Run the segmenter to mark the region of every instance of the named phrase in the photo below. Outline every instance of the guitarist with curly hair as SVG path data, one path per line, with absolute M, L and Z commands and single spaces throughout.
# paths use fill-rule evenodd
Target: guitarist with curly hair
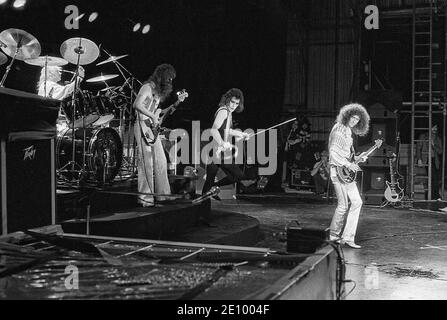
M 138 153 L 139 157 L 138 166 L 138 192 L 143 193 L 171 194 L 167 171 L 167 161 L 161 141 L 156 133 L 159 123 L 159 117 L 160 113 L 159 104 L 165 100 L 170 95 L 173 90 L 172 82 L 176 76 L 176 72 L 173 66 L 169 64 L 162 64 L 157 66 L 153 73 L 140 89 L 135 101 L 134 105 L 137 112 L 137 120 L 134 128 L 134 132 L 138 147 Z M 154 196 L 150 195 L 139 195 L 138 201 L 142 206 L 147 207 L 154 206 Z M 161 201 L 166 200 L 166 197 L 158 196 L 156 200 Z
M 354 156 L 354 161 L 351 160 L 353 153 L 353 139 L 352 134 L 363 136 L 367 134 L 369 130 L 370 117 L 364 106 L 354 103 L 342 107 L 337 117 L 336 122 L 331 131 L 329 138 L 329 154 L 330 174 L 331 178 L 337 198 L 337 206 L 330 227 L 330 240 L 339 242 L 348 245 L 349 247 L 358 249 L 362 247 L 357 245 L 354 240 L 361 208 L 363 203 L 355 180 L 347 183 L 341 180 L 338 174 L 337 167 L 343 167 L 355 172 L 361 170 L 357 164 L 358 160 L 362 160 L 358 156 Z

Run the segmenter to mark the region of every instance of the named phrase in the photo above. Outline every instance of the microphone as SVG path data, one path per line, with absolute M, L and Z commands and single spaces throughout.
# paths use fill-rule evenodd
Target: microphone
M 192 203 L 198 203 L 213 196 L 217 196 L 220 192 L 220 188 L 216 186 L 213 186 L 210 190 L 196 199 L 193 200 Z

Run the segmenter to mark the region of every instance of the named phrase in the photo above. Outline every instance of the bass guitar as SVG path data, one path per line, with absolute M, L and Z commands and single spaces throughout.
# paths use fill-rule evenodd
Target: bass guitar
M 340 167 L 336 167 L 337 171 L 337 175 L 339 179 L 342 183 L 350 183 L 356 180 L 357 171 L 350 170 L 350 169 L 345 166 L 338 166 Z M 383 140 L 381 139 L 376 139 L 374 145 L 366 151 L 360 154 L 357 160 L 356 159 L 353 163 L 358 165 L 359 163 L 363 161 L 376 150 L 382 146 Z
M 395 174 L 392 163 L 396 161 L 396 156 L 397 155 L 393 154 L 393 157 L 389 159 L 390 177 L 391 182 L 386 181 L 387 188 L 386 189 L 384 193 L 384 196 L 386 200 L 392 203 L 398 202 L 402 199 L 404 194 L 403 189 L 399 186 L 399 182 L 397 180 L 396 182 Z
M 165 128 L 161 127 L 162 123 L 163 123 L 167 116 L 171 115 L 176 109 L 180 103 L 184 101 L 188 96 L 188 94 L 185 89 L 177 93 L 178 97 L 177 101 L 166 109 L 157 109 L 154 115 L 158 118 L 158 122 L 155 126 L 151 118 L 140 122 L 140 126 L 143 140 L 146 145 L 152 145 L 156 140 L 161 131 L 165 130 Z

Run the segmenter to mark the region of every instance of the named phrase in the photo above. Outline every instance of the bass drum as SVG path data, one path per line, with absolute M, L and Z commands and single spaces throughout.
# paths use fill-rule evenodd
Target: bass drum
M 86 148 L 85 158 L 87 174 L 88 178 L 95 180 L 100 183 L 104 182 L 108 183 L 112 181 L 118 173 L 121 167 L 123 156 L 123 146 L 118 133 L 113 129 L 109 128 L 95 129 L 90 128 L 86 130 L 86 138 L 85 142 Z M 70 171 L 72 167 L 71 163 L 72 159 L 72 129 L 67 129 L 58 134 L 56 148 L 56 163 L 59 173 L 69 179 L 73 178 L 74 174 Z M 79 129 L 75 131 L 75 170 L 82 168 L 83 158 L 83 130 Z

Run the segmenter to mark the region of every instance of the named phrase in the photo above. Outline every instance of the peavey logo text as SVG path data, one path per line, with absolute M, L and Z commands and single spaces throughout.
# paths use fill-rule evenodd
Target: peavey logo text
M 30 160 L 34 160 L 35 158 L 36 153 L 36 149 L 34 145 L 27 148 L 23 149 L 24 153 L 23 161 Z

